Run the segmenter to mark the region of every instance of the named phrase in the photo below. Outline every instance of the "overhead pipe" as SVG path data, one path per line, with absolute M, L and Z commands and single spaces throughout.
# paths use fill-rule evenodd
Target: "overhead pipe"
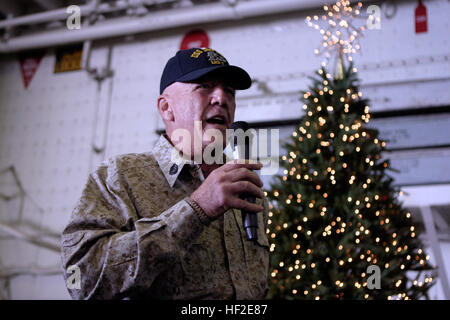
M 67 19 L 68 15 L 65 8 L 60 9 L 52 10 L 39 13 L 2 20 L 0 20 L 0 29 L 15 27 L 22 25 L 28 25 L 37 24 L 55 21 Z M 91 5 L 87 4 L 79 6 L 81 12 L 83 16 L 88 15 L 92 13 L 94 9 Z
M 94 25 L 84 27 L 79 30 L 61 30 L 49 31 L 13 38 L 0 44 L 0 53 L 10 53 L 24 50 L 65 45 L 75 43 L 83 42 L 87 40 L 95 40 L 166 29 L 199 24 L 240 19 L 259 16 L 270 15 L 309 9 L 317 8 L 318 4 L 317 0 L 286 0 L 282 1 L 264 0 L 250 1 L 238 2 L 227 6 L 221 3 L 208 4 L 184 8 L 166 10 L 148 14 L 142 17 L 126 18 L 115 18 L 108 21 L 98 22 Z
M 53 22 L 54 21 L 64 20 L 68 18 L 67 8 L 61 8 L 14 18 L 9 18 L 4 20 L 0 20 L 0 29 L 4 29 L 24 25 L 29 25 Z M 165 3 L 172 3 L 179 0 L 160 0 L 156 3 L 155 0 L 141 0 L 138 2 L 136 1 L 132 3 L 121 1 L 117 1 L 112 5 L 109 3 L 105 3 L 97 5 L 94 5 L 90 3 L 79 6 L 81 16 L 88 16 L 92 14 L 102 14 L 120 11 L 139 6 L 160 4 Z
M 82 69 L 87 71 L 90 75 L 94 75 L 98 72 L 96 68 L 91 68 L 90 63 L 92 40 L 87 40 L 83 42 L 83 46 L 82 50 L 83 54 L 82 56 L 81 67 Z M 83 27 L 88 27 L 93 21 L 91 20 L 91 16 L 87 16 L 83 24 Z M 91 7 L 98 8 L 99 4 L 100 4 L 99 0 L 90 0 L 89 4 Z

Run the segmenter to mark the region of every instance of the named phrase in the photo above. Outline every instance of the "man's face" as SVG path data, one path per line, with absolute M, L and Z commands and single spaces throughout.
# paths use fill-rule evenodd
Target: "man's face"
M 173 113 L 173 120 L 169 122 L 166 121 L 167 132 L 170 138 L 173 131 L 177 129 L 185 129 L 192 136 L 191 144 L 193 152 L 194 123 L 198 120 L 197 125 L 201 122 L 202 148 L 203 150 L 212 140 L 205 138 L 205 132 L 209 129 L 215 129 L 221 131 L 224 143 L 226 131 L 234 120 L 235 108 L 235 89 L 222 78 L 215 76 L 206 76 L 192 83 L 185 83 L 177 82 L 167 87 L 163 94 L 166 95 L 168 103 Z

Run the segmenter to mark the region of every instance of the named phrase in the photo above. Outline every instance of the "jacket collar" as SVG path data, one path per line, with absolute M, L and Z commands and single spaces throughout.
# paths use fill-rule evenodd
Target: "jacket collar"
M 162 134 L 153 149 L 152 152 L 157 162 L 167 181 L 171 188 L 172 188 L 179 175 L 183 168 L 187 164 L 192 165 L 193 161 L 189 159 L 184 158 L 181 154 L 169 141 L 167 136 Z

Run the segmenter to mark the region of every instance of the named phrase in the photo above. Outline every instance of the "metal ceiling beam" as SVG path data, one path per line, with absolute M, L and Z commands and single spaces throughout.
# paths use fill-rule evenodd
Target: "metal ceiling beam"
M 66 7 L 60 7 L 56 9 L 17 17 L 12 19 L 0 20 L 0 29 L 4 29 L 24 25 L 29 25 L 52 22 L 60 20 L 65 20 L 69 15 Z M 111 3 L 101 3 L 97 6 L 92 5 L 92 1 L 86 1 L 89 3 L 79 6 L 81 15 L 82 17 L 88 16 L 94 13 L 98 14 L 109 13 L 125 10 L 140 5 L 151 5 L 167 3 L 176 3 L 180 0 L 139 0 L 139 2 L 133 2 L 133 3 L 124 1 Z
M 56 9 L 61 8 L 65 5 L 64 4 L 62 1 L 58 0 L 32 0 L 36 3 L 41 7 L 46 10 L 52 10 Z
M 9 28 L 18 26 L 23 25 L 48 22 L 60 20 L 64 19 L 68 17 L 68 15 L 65 8 L 58 9 L 44 12 L 43 12 L 22 16 L 12 19 L 0 20 L 0 29 L 5 28 Z M 82 13 L 89 14 L 92 12 L 93 8 L 88 5 L 79 6 Z
M 238 2 L 234 5 L 225 5 L 221 2 L 212 3 L 184 8 L 164 10 L 150 13 L 142 17 L 125 17 L 110 19 L 73 31 L 62 29 L 51 31 L 45 31 L 34 34 L 12 38 L 0 44 L 0 53 L 10 53 L 25 50 L 57 46 L 86 41 L 110 38 L 179 27 L 218 22 L 239 20 L 254 17 L 271 15 L 317 8 L 322 5 L 322 1 L 312 0 L 286 0 L 282 1 L 264 0 Z M 0 21 L 0 28 L 11 26 L 11 21 Z M 86 5 L 86 10 L 96 11 L 91 7 Z M 47 12 L 47 14 L 57 13 L 56 10 Z M 27 19 L 27 16 L 12 20 Z M 87 13 L 82 8 L 81 13 Z
M 22 12 L 22 10 L 20 6 L 17 2 L 18 1 L 10 1 L 0 0 L 0 12 L 4 13 L 7 16 L 17 16 L 21 14 Z

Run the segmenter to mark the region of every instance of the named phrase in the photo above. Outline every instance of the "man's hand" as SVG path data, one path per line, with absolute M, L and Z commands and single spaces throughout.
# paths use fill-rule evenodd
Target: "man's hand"
M 241 194 L 246 194 L 260 198 L 264 198 L 264 194 L 261 189 L 263 183 L 257 174 L 250 170 L 258 170 L 262 167 L 261 163 L 248 164 L 250 163 L 240 164 L 236 161 L 227 163 L 211 172 L 199 188 L 189 197 L 198 204 L 209 217 L 218 217 L 231 208 L 241 209 L 250 212 L 259 212 L 263 210 L 263 207 L 246 201 L 240 198 Z

